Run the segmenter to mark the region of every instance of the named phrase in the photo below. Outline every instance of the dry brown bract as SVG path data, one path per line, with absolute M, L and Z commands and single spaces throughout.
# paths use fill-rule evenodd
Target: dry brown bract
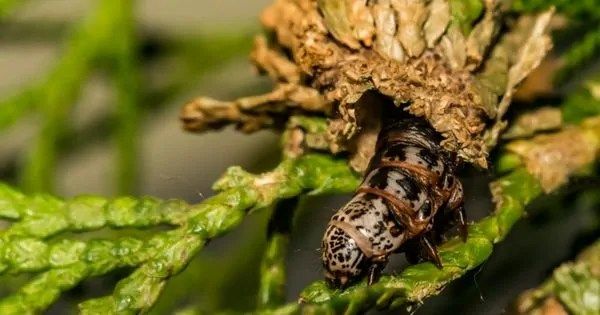
M 503 135 L 503 139 L 514 139 L 518 138 L 529 137 L 539 132 L 542 132 L 561 129 L 563 122 L 561 109 L 553 107 L 542 107 L 532 111 L 526 112 L 517 117 L 508 130 Z
M 600 133 L 600 119 L 596 118 L 592 118 L 583 122 L 581 126 L 574 126 L 566 127 L 561 131 L 553 134 L 536 136 L 532 139 L 515 141 L 506 145 L 508 150 L 521 156 L 529 172 L 538 178 L 545 192 L 549 193 L 566 182 L 568 180 L 568 176 L 580 170 L 594 161 L 600 149 L 600 143 L 597 142 L 595 137 L 587 133 Z
M 186 105 L 181 115 L 187 130 L 199 131 L 235 122 L 246 132 L 273 125 L 274 118 L 301 112 L 322 113 L 330 117 L 328 140 L 331 152 L 348 151 L 354 154 L 353 164 L 360 172 L 373 153 L 373 126 L 365 126 L 377 112 L 374 103 L 363 97 L 367 91 L 374 91 L 393 100 L 396 105 L 416 116 L 426 118 L 444 137 L 443 147 L 471 163 L 487 168 L 487 156 L 505 125 L 502 120 L 515 88 L 539 63 L 551 46 L 547 30 L 552 11 L 535 16 L 523 16 L 514 21 L 505 18 L 505 0 L 483 0 L 485 9 L 475 25 L 469 25 L 470 33 L 463 33 L 459 20 L 453 20 L 450 2 L 446 0 L 382 0 L 378 1 L 351 0 L 277 0 L 262 13 L 262 24 L 275 34 L 275 41 L 268 43 L 262 36 L 257 39 L 252 57 L 255 64 L 277 82 L 277 87 L 271 94 L 229 102 L 218 102 L 202 97 Z

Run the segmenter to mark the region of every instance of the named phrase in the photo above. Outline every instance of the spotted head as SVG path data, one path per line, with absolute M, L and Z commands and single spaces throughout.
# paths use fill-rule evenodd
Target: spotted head
M 322 261 L 325 273 L 325 277 L 328 283 L 333 286 L 342 288 L 362 277 L 367 269 L 368 262 L 367 258 L 358 245 L 356 241 L 341 228 L 330 224 L 325 233 L 325 236 L 322 242 Z
M 395 221 L 386 204 L 382 198 L 363 193 L 359 193 L 346 205 L 337 212 L 330 221 L 322 242 L 322 260 L 325 271 L 325 276 L 329 283 L 337 287 L 343 287 L 363 277 L 371 271 L 377 270 L 379 266 L 384 266 L 388 256 L 397 249 L 404 242 L 404 233 Z

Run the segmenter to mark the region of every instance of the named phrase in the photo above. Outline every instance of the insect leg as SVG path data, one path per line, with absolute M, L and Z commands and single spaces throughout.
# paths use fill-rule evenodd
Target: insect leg
M 368 284 L 369 286 L 377 282 L 378 281 L 380 276 L 383 269 L 382 265 L 378 264 L 374 264 L 370 266 L 368 272 Z
M 405 257 L 410 264 L 414 264 L 423 261 L 430 261 L 436 265 L 436 267 L 440 268 L 442 267 L 441 260 L 439 256 L 436 248 L 434 244 L 431 240 L 431 231 L 430 235 L 422 236 L 418 238 L 413 240 L 409 240 L 402 248 L 405 254 Z
M 368 285 L 371 285 L 377 282 L 384 268 L 387 263 L 387 256 L 384 255 L 376 257 L 373 257 L 373 264 L 369 267 L 368 272 Z
M 441 259 L 440 258 L 437 250 L 435 246 L 430 240 L 428 236 L 422 236 L 419 240 L 423 250 L 424 250 L 428 260 L 435 264 L 437 268 L 441 269 L 442 267 Z
M 454 210 L 454 215 L 455 219 L 458 223 L 459 228 L 461 237 L 463 242 L 466 242 L 468 234 L 468 226 L 466 222 L 466 212 L 464 206 L 461 205 L 461 206 Z

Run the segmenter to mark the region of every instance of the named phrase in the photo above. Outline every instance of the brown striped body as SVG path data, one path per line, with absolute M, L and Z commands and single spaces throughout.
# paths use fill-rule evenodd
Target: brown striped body
M 457 218 L 465 234 L 462 185 L 455 175 L 456 160 L 440 147 L 440 136 L 426 123 L 413 117 L 405 117 L 385 125 L 379 136 L 375 155 L 372 159 L 363 182 L 356 192 L 352 200 L 338 211 L 331 219 L 322 242 L 322 259 L 327 280 L 335 286 L 341 287 L 368 274 L 370 283 L 376 280 L 391 254 L 404 251 L 411 260 L 428 259 L 441 267 L 441 263 L 431 239 L 434 231 L 446 225 L 449 218 Z

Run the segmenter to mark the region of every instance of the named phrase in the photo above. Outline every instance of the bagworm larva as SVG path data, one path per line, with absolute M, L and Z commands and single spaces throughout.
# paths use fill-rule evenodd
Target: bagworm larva
M 343 207 L 331 218 L 322 242 L 322 260 L 328 282 L 337 287 L 343 287 L 365 276 L 369 277 L 369 283 L 376 281 L 386 264 L 390 255 L 399 252 L 405 252 L 410 260 L 426 259 L 441 267 L 441 262 L 433 241 L 436 232 L 447 225 L 450 219 L 458 221 L 463 237 L 466 237 L 466 227 L 463 203 L 463 192 L 461 183 L 455 175 L 458 161 L 440 147 L 440 136 L 424 121 L 418 118 L 405 115 L 399 118 L 388 119 L 379 135 L 375 155 L 371 160 L 363 181 L 351 201 Z

